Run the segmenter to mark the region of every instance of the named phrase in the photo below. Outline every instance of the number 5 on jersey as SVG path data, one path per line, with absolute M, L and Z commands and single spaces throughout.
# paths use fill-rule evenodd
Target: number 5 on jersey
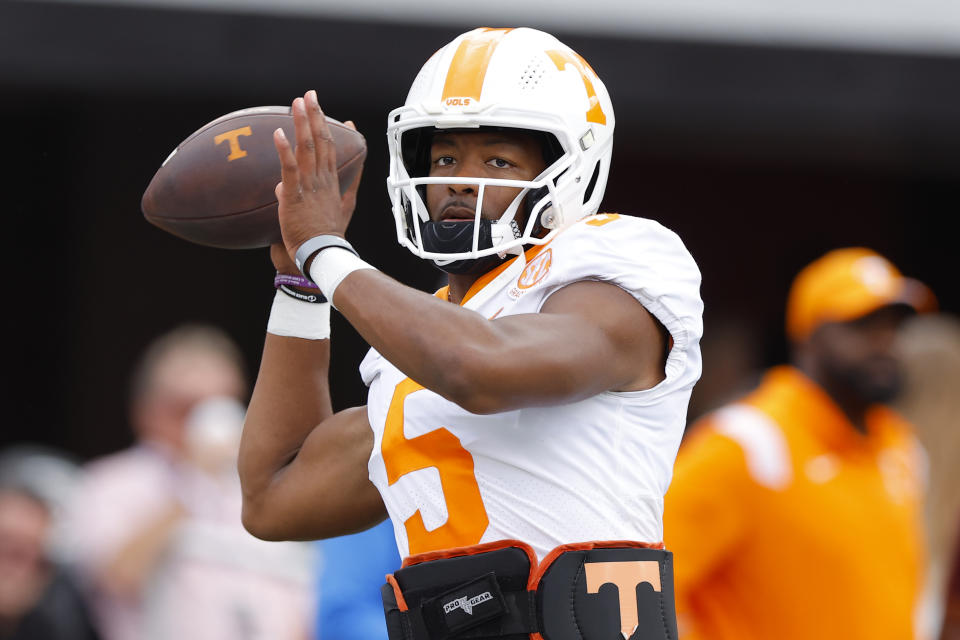
M 425 388 L 407 377 L 397 385 L 388 411 L 381 449 L 389 485 L 396 483 L 402 476 L 415 471 L 432 467 L 438 470 L 448 515 L 446 523 L 431 531 L 426 530 L 420 509 L 405 521 L 410 555 L 446 548 L 473 545 L 479 542 L 489 523 L 474 472 L 473 456 L 462 446 L 458 438 L 446 429 L 441 427 L 415 438 L 407 439 L 404 434 L 404 402 L 409 395 Z

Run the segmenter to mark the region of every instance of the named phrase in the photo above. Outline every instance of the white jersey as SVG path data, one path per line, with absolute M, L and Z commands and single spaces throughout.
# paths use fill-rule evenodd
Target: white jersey
M 699 343 L 703 328 L 699 269 L 677 235 L 652 220 L 603 213 L 580 221 L 553 238 L 478 280 L 462 305 L 489 318 L 539 312 L 550 294 L 573 282 L 588 280 L 610 282 L 630 293 L 667 328 L 673 340 L 663 381 L 652 389 L 632 392 L 604 392 L 575 403 L 476 415 L 416 384 L 372 349 L 359 367 L 369 389 L 368 415 L 375 439 L 369 463 L 369 476 L 381 493 L 394 528 L 401 557 L 450 547 L 471 545 L 504 539 L 517 539 L 532 545 L 539 557 L 560 544 L 598 540 L 632 540 L 654 542 L 662 540 L 663 497 L 670 483 L 674 461 L 685 425 L 689 397 L 701 371 Z

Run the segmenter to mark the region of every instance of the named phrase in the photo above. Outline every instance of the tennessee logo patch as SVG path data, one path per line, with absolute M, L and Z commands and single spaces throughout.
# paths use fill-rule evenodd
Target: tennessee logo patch
M 521 289 L 528 289 L 534 286 L 540 282 L 547 276 L 552 265 L 552 249 L 548 249 L 540 254 L 528 263 L 519 277 L 517 283 L 517 287 Z

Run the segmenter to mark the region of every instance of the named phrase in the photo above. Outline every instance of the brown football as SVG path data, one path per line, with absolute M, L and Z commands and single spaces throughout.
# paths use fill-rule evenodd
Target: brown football
M 166 159 L 149 184 L 142 198 L 141 207 L 146 219 L 161 229 L 194 243 L 222 248 L 239 249 L 262 247 L 281 240 L 274 188 L 281 178 L 279 161 L 273 141 L 273 132 L 281 126 L 289 140 L 295 140 L 293 121 L 289 107 L 265 106 L 245 109 L 225 115 L 209 123 L 184 140 Z M 328 117 L 327 121 L 336 145 L 336 160 L 341 192 L 350 185 L 361 169 L 366 153 L 365 139 L 361 134 Z

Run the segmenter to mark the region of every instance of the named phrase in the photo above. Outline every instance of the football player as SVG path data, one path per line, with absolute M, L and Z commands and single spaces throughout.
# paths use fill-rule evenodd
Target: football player
M 663 500 L 684 426 L 689 395 L 700 374 L 701 299 L 699 270 L 678 236 L 652 220 L 598 212 L 610 164 L 615 115 L 606 88 L 583 58 L 549 34 L 530 29 L 477 29 L 456 38 L 430 58 L 414 81 L 406 102 L 388 116 L 389 190 L 399 243 L 449 273 L 449 285 L 432 295 L 405 286 L 363 261 L 345 239 L 358 184 L 340 195 L 332 141 L 314 91 L 292 101 L 296 140 L 274 133 L 283 176 L 277 188 L 284 245 L 270 250 L 279 275 L 262 361 L 245 428 L 240 461 L 246 527 L 260 537 L 274 539 L 330 537 L 362 529 L 390 516 L 405 567 L 389 577 L 383 593 L 390 637 L 436 638 L 469 635 L 558 638 L 584 630 L 647 638 L 674 637 L 671 558 L 661 544 Z M 369 389 L 368 406 L 332 413 L 327 378 L 331 303 L 373 347 L 359 368 Z

